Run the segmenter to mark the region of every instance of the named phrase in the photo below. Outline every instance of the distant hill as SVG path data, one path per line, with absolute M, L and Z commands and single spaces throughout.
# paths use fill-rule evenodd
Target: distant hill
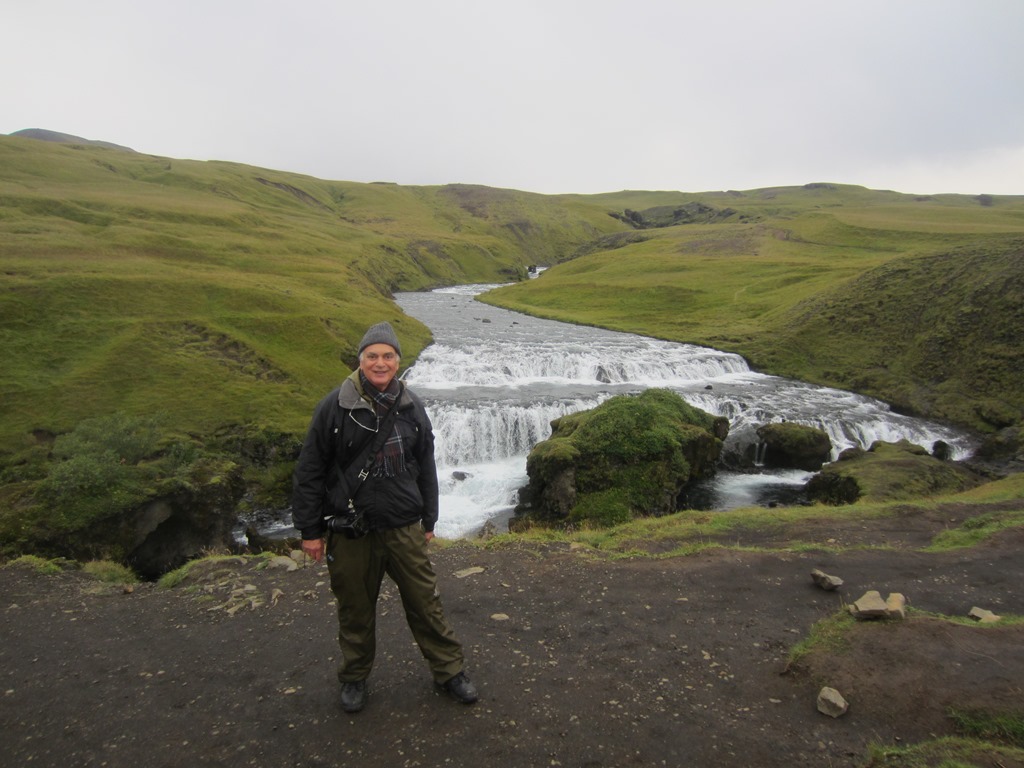
M 51 142 L 91 146 L 134 152 L 131 148 L 108 142 L 103 141 L 91 140 L 68 134 L 42 129 L 33 128 L 18 131 L 8 135 Z
M 585 245 L 578 258 L 545 271 L 542 279 L 490 292 L 480 300 L 519 311 L 739 352 L 757 369 L 876 396 L 903 411 L 990 432 L 1019 424 L 1024 416 L 1024 348 L 1019 329 L 1024 326 L 1024 196 L 911 195 L 838 184 L 813 183 L 802 186 L 708 193 L 626 192 L 591 196 L 631 229 Z

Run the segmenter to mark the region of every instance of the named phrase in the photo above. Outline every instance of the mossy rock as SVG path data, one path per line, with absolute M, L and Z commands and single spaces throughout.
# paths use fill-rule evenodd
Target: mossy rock
M 839 460 L 827 466 L 807 484 L 807 495 L 811 500 L 831 504 L 847 504 L 861 499 L 871 502 L 910 500 L 967 490 L 982 483 L 983 479 L 965 466 L 934 457 L 924 448 L 904 440 L 894 443 L 877 441 L 866 451 L 859 449 L 844 451 Z
M 801 469 L 807 471 L 817 471 L 830 459 L 832 447 L 831 440 L 826 432 L 818 428 L 790 422 L 764 424 L 755 431 L 765 447 L 763 458 L 764 465 L 769 467 Z
M 623 522 L 638 516 L 666 514 L 675 511 L 680 490 L 689 482 L 713 472 L 729 422 L 688 405 L 679 395 L 664 389 L 650 389 L 641 394 L 614 397 L 594 409 L 571 414 L 554 421 L 552 436 L 533 448 L 526 463 L 530 483 L 522 492 L 518 513 L 534 519 L 608 525 Z

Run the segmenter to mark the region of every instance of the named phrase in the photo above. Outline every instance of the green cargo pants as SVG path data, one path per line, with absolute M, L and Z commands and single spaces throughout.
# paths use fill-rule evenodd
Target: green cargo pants
M 436 577 L 427 552 L 427 542 L 419 523 L 400 528 L 377 531 L 355 540 L 336 534 L 331 535 L 328 546 L 328 565 L 332 591 L 336 597 L 339 623 L 339 644 L 342 655 L 337 677 L 341 683 L 363 680 L 369 676 L 374 662 L 376 647 L 376 605 L 385 572 L 398 587 L 410 630 L 429 666 L 435 682 L 444 683 L 464 669 L 462 647 L 445 617 L 436 583 Z

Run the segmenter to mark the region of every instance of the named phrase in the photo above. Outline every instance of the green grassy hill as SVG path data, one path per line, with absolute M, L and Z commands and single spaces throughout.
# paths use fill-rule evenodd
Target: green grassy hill
M 804 187 L 698 194 L 633 192 L 593 196 L 632 225 L 630 232 L 616 233 L 588 246 L 586 256 L 546 271 L 541 279 L 491 292 L 483 301 L 557 319 L 713 346 L 745 355 L 757 369 L 877 395 L 904 410 L 988 431 L 1019 422 L 1024 411 L 1024 349 L 1019 330 L 1024 323 L 1024 197 L 942 195 L 925 197 L 830 184 L 811 184 Z
M 596 207 L 571 200 L 559 205 L 540 195 L 470 186 L 422 187 L 336 182 L 229 163 L 182 161 L 105 148 L 0 137 L 0 353 L 4 362 L 0 378 L 4 407 L 0 423 L 0 450 L 10 458 L 33 445 L 37 437 L 67 431 L 82 419 L 119 410 L 135 413 L 163 412 L 172 428 L 201 435 L 233 423 L 253 423 L 291 431 L 303 430 L 313 402 L 349 371 L 360 335 L 370 323 L 386 318 L 395 325 L 411 359 L 429 340 L 429 330 L 399 311 L 390 292 L 456 283 L 508 281 L 523 278 L 528 264 L 555 261 L 580 243 L 625 227 Z

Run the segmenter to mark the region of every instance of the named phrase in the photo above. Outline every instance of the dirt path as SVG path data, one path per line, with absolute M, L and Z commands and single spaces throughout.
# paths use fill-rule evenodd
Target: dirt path
M 334 672 L 336 623 L 322 566 L 287 572 L 236 561 L 211 565 L 172 591 L 145 585 L 127 594 L 72 572 L 49 577 L 14 567 L 0 570 L 0 733 L 0 766 L 382 766 L 830 766 L 862 765 L 869 744 L 909 744 L 952 731 L 944 712 L 950 703 L 1020 706 L 1024 680 L 1024 630 L 962 627 L 923 618 L 858 626 L 846 652 L 786 672 L 788 652 L 815 624 L 870 589 L 905 593 L 916 610 L 963 616 L 976 604 L 1002 614 L 1024 614 L 1024 531 L 1018 529 L 974 550 L 928 555 L 907 548 L 924 540 L 929 526 L 916 522 L 897 549 L 785 553 L 719 551 L 680 559 L 611 561 L 560 546 L 446 547 L 434 551 L 446 606 L 465 648 L 482 701 L 468 708 L 436 694 L 407 629 L 393 587 L 382 597 L 378 654 L 367 709 L 353 717 L 339 710 Z M 816 711 L 815 699 L 822 682 L 840 689 L 851 704 L 849 714 L 834 720 Z M 823 592 L 808 577 L 814 567 L 845 579 L 840 592 Z M 851 537 L 823 527 L 806 535 Z

